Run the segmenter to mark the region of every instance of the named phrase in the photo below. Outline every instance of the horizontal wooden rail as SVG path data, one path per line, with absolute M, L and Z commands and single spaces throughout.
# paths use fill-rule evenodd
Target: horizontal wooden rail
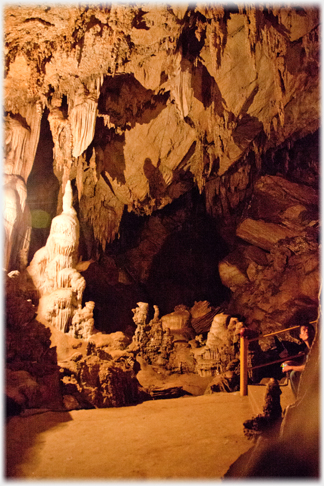
M 257 340 L 268 337 L 274 335 L 278 334 L 292 330 L 299 328 L 301 326 L 297 325 L 299 326 L 294 326 L 286 329 L 274 332 L 264 335 L 260 334 L 258 337 L 250 339 L 248 339 L 248 342 L 256 341 Z
M 305 356 L 305 353 L 299 353 L 298 355 L 290 356 L 286 356 L 285 358 L 281 358 L 281 359 L 259 365 L 247 367 L 248 370 L 253 370 L 259 368 L 268 366 L 274 364 L 282 362 L 291 360 L 296 358 Z
M 248 367 L 248 343 L 255 341 L 271 336 L 296 329 L 301 327 L 298 325 L 278 331 L 263 335 L 262 334 L 255 338 L 249 339 L 242 334 L 240 338 L 240 395 L 245 397 L 248 393 L 247 390 L 248 374 L 248 370 L 251 369 L 262 368 L 260 367 L 268 366 L 277 362 L 281 362 L 286 361 L 290 359 L 296 358 L 297 356 L 292 357 L 288 356 L 286 358 L 275 361 L 270 363 L 266 363 L 253 367 Z

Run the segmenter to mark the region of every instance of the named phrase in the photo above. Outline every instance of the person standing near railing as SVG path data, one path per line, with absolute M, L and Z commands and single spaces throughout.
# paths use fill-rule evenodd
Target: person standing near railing
M 301 372 L 305 369 L 306 359 L 307 355 L 311 347 L 313 340 L 315 336 L 315 330 L 311 323 L 300 325 L 299 332 L 299 337 L 303 342 L 301 345 L 301 351 L 302 355 L 301 360 L 293 361 L 286 361 L 282 364 L 282 368 L 283 372 L 290 372 L 289 376 L 293 393 L 297 398 L 297 393 Z

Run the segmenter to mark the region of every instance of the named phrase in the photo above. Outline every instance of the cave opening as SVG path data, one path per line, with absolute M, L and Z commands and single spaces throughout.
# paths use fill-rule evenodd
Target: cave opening
M 60 185 L 58 180 L 53 171 L 53 149 L 54 145 L 48 119 L 48 110 L 45 109 L 41 122 L 39 141 L 35 157 L 33 166 L 27 181 L 27 203 L 30 209 L 31 215 L 31 224 L 32 226 L 28 258 L 28 262 L 30 262 L 36 251 L 45 245 L 49 235 L 51 222 L 56 215 L 58 197 Z
M 83 274 L 87 283 L 84 293 L 84 301 L 93 300 L 97 303 L 94 312 L 97 328 L 105 332 L 113 332 L 119 330 L 134 329 L 132 310 L 140 300 L 146 302 L 150 305 L 149 317 L 152 318 L 153 305 L 157 305 L 162 315 L 172 313 L 175 307 L 181 305 L 191 308 L 196 302 L 207 301 L 213 306 L 218 306 L 230 299 L 230 290 L 222 284 L 217 265 L 229 251 L 228 245 L 220 235 L 219 224 L 206 212 L 204 195 L 194 188 L 164 208 L 155 212 L 150 216 L 141 216 L 124 211 L 119 230 L 120 236 L 108 245 L 97 263 L 93 263 Z
M 147 281 L 147 288 L 151 297 L 158 306 L 163 314 L 172 312 L 177 305 L 193 306 L 195 302 L 207 300 L 212 306 L 217 306 L 229 298 L 230 290 L 222 285 L 218 270 L 218 264 L 228 252 L 228 244 L 220 237 L 219 229 L 214 219 L 206 213 L 205 208 L 204 197 L 196 190 L 192 190 L 190 210 L 182 224 L 171 233 L 166 238 L 159 252 L 154 256 Z

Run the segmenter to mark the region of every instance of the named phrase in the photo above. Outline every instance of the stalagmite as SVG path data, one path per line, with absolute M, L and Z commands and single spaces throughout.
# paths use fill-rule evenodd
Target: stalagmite
M 45 316 L 48 321 L 62 332 L 68 332 L 73 320 L 73 315 L 81 313 L 82 297 L 86 285 L 85 280 L 75 268 L 78 262 L 79 228 L 79 224 L 76 212 L 72 205 L 73 197 L 71 182 L 67 182 L 63 199 L 63 211 L 61 215 L 55 217 L 52 222 L 50 233 L 45 246 L 36 252 L 27 270 L 40 296 L 46 298 L 47 306 Z M 86 310 L 87 319 L 92 319 L 92 305 L 87 305 Z M 85 334 L 88 338 L 90 330 L 86 329 Z M 83 337 L 83 333 L 79 331 L 77 337 Z M 94 325 L 91 325 L 91 332 Z

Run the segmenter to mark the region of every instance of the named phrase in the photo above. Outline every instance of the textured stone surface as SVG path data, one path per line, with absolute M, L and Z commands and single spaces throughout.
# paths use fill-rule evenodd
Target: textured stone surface
M 201 192 L 209 179 L 222 177 L 230 167 L 252 156 L 258 165 L 263 154 L 275 147 L 288 145 L 316 131 L 319 127 L 318 52 L 319 11 L 316 7 L 295 8 L 216 6 L 144 7 L 135 4 L 131 6 L 82 6 L 60 7 L 10 6 L 5 9 L 6 72 L 5 87 L 5 108 L 9 124 L 22 122 L 28 130 L 31 148 L 23 151 L 21 141 L 16 151 L 16 162 L 11 172 L 26 179 L 30 171 L 40 130 L 40 113 L 49 120 L 54 144 L 54 166 L 57 176 L 64 187 L 67 179 L 75 179 L 80 201 L 80 213 L 85 232 L 93 231 L 93 242 L 103 247 L 117 236 L 124 205 L 140 214 L 151 214 L 154 209 L 164 207 L 196 184 Z M 236 207 L 244 193 L 236 194 L 231 200 L 232 207 Z M 247 187 L 248 179 L 246 174 L 239 184 L 240 191 Z

